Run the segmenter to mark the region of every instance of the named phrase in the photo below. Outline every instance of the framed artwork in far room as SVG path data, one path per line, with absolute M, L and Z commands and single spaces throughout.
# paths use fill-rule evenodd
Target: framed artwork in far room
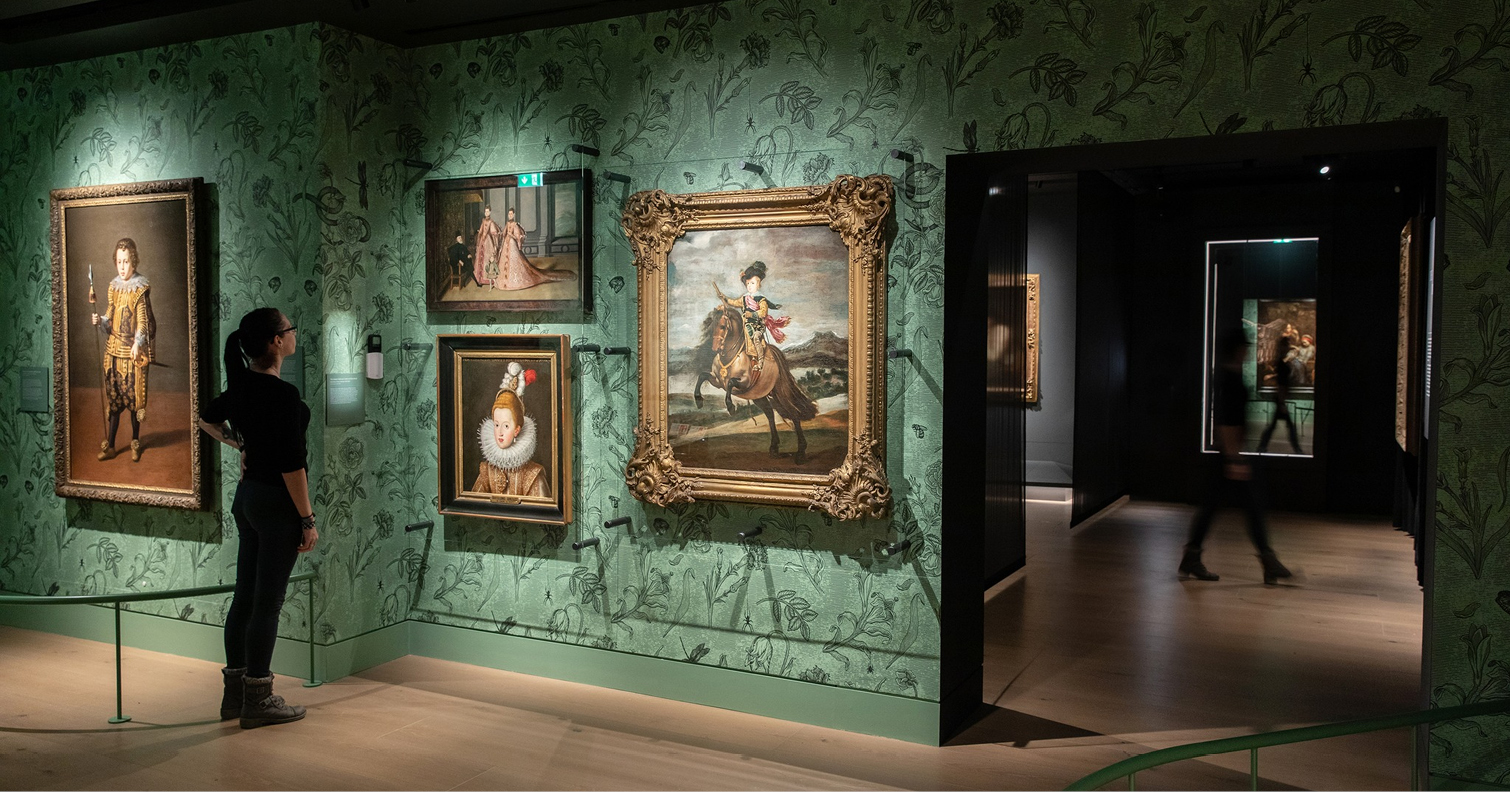
M 569 386 L 570 342 L 565 335 L 441 335 L 437 337 L 438 366 L 439 512 L 446 514 L 563 525 L 571 522 L 572 420 Z
M 557 312 L 582 311 L 591 307 L 592 268 L 591 263 L 591 170 L 560 170 L 426 181 L 425 280 L 428 311 Z
M 1279 366 L 1287 367 L 1289 392 L 1300 395 L 1314 394 L 1316 385 L 1317 319 L 1317 301 L 1313 299 L 1268 300 L 1258 299 L 1257 304 L 1256 347 L 1253 353 L 1258 364 L 1257 389 L 1260 394 L 1274 393 L 1280 377 Z
M 198 270 L 202 257 L 203 182 L 198 178 L 59 189 L 51 192 L 51 255 L 52 259 L 55 489 L 58 496 L 199 510 L 205 507 L 205 444 L 197 425 L 202 389 L 202 359 Z

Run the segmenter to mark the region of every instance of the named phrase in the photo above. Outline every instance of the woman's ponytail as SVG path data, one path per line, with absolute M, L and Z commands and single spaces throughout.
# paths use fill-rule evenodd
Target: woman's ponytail
M 239 328 L 230 333 L 226 340 L 224 351 L 224 364 L 226 373 L 228 389 L 235 389 L 244 379 L 249 370 L 242 348 L 242 333 Z
M 283 316 L 276 308 L 262 307 L 247 313 L 241 320 L 238 328 L 229 334 L 225 342 L 224 359 L 228 389 L 235 390 L 251 372 L 249 362 L 256 361 L 267 354 L 269 345 L 279 331 Z

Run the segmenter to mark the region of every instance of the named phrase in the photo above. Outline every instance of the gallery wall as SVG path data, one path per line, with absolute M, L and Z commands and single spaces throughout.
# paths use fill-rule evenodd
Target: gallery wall
M 1039 309 L 1039 349 L 1038 376 L 1040 399 L 1026 414 L 1026 455 L 1029 462 L 1051 462 L 1067 477 L 1073 467 L 1075 370 L 1074 365 L 1076 309 L 1076 196 L 1073 180 L 1051 179 L 1030 184 L 1028 195 L 1028 271 L 1040 276 Z M 1030 466 L 1029 479 L 1033 483 L 1053 484 L 1035 479 Z
M 942 232 L 940 172 L 910 135 L 880 146 L 874 120 L 897 100 L 874 41 L 842 58 L 820 38 L 808 42 L 816 62 L 799 69 L 764 35 L 739 34 L 725 7 L 406 52 L 333 28 L 313 26 L 4 75 L 7 96 L 22 96 L 7 122 L 7 148 L 27 151 L 25 181 L 6 180 L 5 206 L 45 205 L 47 189 L 83 183 L 69 163 L 78 155 L 98 182 L 205 174 L 223 258 L 216 299 L 227 323 L 258 303 L 283 306 L 298 325 L 311 371 L 305 396 L 315 408 L 313 491 L 324 540 L 304 565 L 320 573 L 314 618 L 322 642 L 338 642 L 412 619 L 928 700 L 939 700 L 938 633 L 941 258 L 922 252 Z M 902 172 L 891 145 L 919 152 L 898 210 L 889 299 L 895 343 L 915 349 L 915 365 L 895 367 L 888 383 L 890 476 L 898 500 L 895 518 L 842 524 L 816 513 L 717 503 L 649 510 L 630 496 L 622 480 L 637 417 L 636 358 L 580 356 L 575 360 L 575 524 L 555 527 L 436 515 L 435 352 L 401 349 L 402 340 L 430 341 L 437 333 L 567 333 L 576 341 L 633 347 L 636 333 L 635 271 L 617 219 L 629 194 L 637 189 L 712 190 L 814 183 L 845 173 Z M 590 314 L 437 314 L 424 312 L 423 179 L 580 166 L 596 171 L 595 308 Z M 29 527 L 6 544 L 11 557 L 0 586 L 37 593 L 194 585 L 230 579 L 235 550 L 227 511 L 195 515 L 60 501 L 51 495 L 49 425 L 43 417 L 8 416 L 8 426 L 32 452 L 20 461 L 5 500 Z M 360 373 L 367 334 L 385 337 L 387 377 L 367 384 L 364 423 L 324 427 L 322 374 Z M 879 93 L 841 123 L 818 124 L 805 115 L 843 92 L 777 96 L 785 83 L 866 64 Z M 33 258 L 38 284 L 19 303 L 29 315 L 47 317 L 45 218 L 12 245 Z M 136 139 L 134 127 L 195 130 L 148 152 L 150 172 L 91 139 Z M 225 609 L 224 597 L 141 610 L 217 624 Z M 130 95 L 130 113 L 74 118 L 53 100 L 74 91 L 84 112 L 120 93 Z M 50 338 L 37 334 L 11 353 L 26 365 L 50 360 Z M 689 74 L 723 64 L 722 100 L 707 104 L 711 84 Z M 307 617 L 291 598 L 283 634 L 301 636 Z M 670 50 L 657 36 L 680 23 L 690 27 Z M 766 164 L 765 178 L 736 169 L 741 157 Z M 597 161 L 567 151 L 576 141 L 600 148 Z M 613 516 L 632 516 L 633 529 L 602 530 Z M 59 124 L 56 141 L 33 147 L 36 134 Z M 403 525 L 435 519 L 434 531 L 406 534 Z M 592 534 L 603 542 L 578 554 L 569 545 Z M 912 549 L 890 557 L 884 547 L 910 537 Z M 285 248 L 300 251 L 299 266 L 277 264 Z M 129 569 L 133 556 L 155 571 L 145 578 Z M 747 542 L 734 535 L 758 524 L 765 534 Z M 630 177 L 629 186 L 602 178 L 608 168 Z M 26 87 L 47 80 L 41 100 Z M 766 288 L 779 301 L 779 272 Z
M 842 526 L 805 512 L 714 504 L 648 510 L 626 495 L 620 476 L 635 414 L 634 359 L 579 359 L 577 523 L 564 531 L 472 520 L 439 520 L 432 535 L 397 530 L 412 519 L 434 519 L 434 355 L 386 345 L 389 375 L 367 392 L 367 423 L 315 432 L 312 464 L 326 540 L 310 563 L 322 572 L 319 635 L 332 642 L 408 617 L 937 701 L 939 697 L 937 572 L 943 552 L 976 552 L 941 544 L 942 157 L 951 152 L 1160 138 L 1444 115 L 1452 120 L 1440 357 L 1441 501 L 1430 646 L 1432 699 L 1442 706 L 1502 694 L 1510 642 L 1505 546 L 1492 527 L 1507 519 L 1495 472 L 1510 426 L 1498 403 L 1506 386 L 1504 195 L 1505 116 L 1484 104 L 1504 95 L 1510 9 L 1492 0 L 1371 6 L 1349 0 L 1146 4 L 1117 0 L 933 4 L 748 0 L 404 52 L 322 25 L 261 33 L 0 74 L 0 292 L 9 317 L 0 342 L 4 404 L 17 404 L 18 367 L 50 362 L 46 198 L 52 187 L 203 175 L 212 185 L 215 340 L 243 310 L 264 302 L 286 306 L 306 332 L 307 397 L 322 425 L 320 373 L 357 371 L 364 332 L 425 341 L 438 332 L 565 332 L 582 341 L 632 343 L 635 320 L 634 270 L 614 218 L 628 191 L 655 187 L 678 192 L 821 182 L 839 173 L 888 172 L 899 179 L 898 233 L 892 250 L 888 334 L 918 357 L 889 373 L 889 472 L 899 503 L 894 520 Z M 584 165 L 598 173 L 595 306 L 589 317 L 436 315 L 423 312 L 421 179 Z M 224 579 L 234 552 L 225 517 L 54 499 L 50 415 L 0 413 L 0 468 L 0 586 L 33 593 L 171 586 Z M 1434 730 L 1434 772 L 1502 783 L 1510 764 L 1489 730 Z M 602 548 L 577 557 L 568 544 L 616 513 L 635 517 L 635 534 L 604 534 Z M 224 601 L 172 605 L 179 617 L 217 623 Z M 914 541 L 905 559 L 885 559 L 877 547 L 901 535 Z M 755 522 L 767 526 L 759 542 L 739 544 L 732 533 Z M 581 161 L 566 148 L 577 140 L 598 146 L 603 156 Z M 736 168 L 740 158 L 761 163 L 769 180 Z M 631 176 L 629 188 L 600 179 L 605 169 Z M 403 166 L 405 157 L 435 164 L 429 173 Z M 888 149 L 914 153 L 905 172 Z M 220 455 L 221 478 L 233 478 L 233 459 Z M 1497 497 L 1466 498 L 1469 482 Z M 291 606 L 287 629 L 308 618 Z
M 0 74 L 0 202 L 7 216 L 0 228 L 0 283 L 7 320 L 0 332 L 0 372 L 6 408 L 0 415 L 0 587 L 26 593 L 103 593 L 207 585 L 233 580 L 236 544 L 229 509 L 232 487 L 214 489 L 209 511 L 196 512 L 57 498 L 54 494 L 52 414 L 19 413 L 19 366 L 53 367 L 48 206 L 50 189 L 201 176 L 209 185 L 200 281 L 206 392 L 222 388 L 222 341 L 247 310 L 262 304 L 278 305 L 299 325 L 314 425 L 322 421 L 319 367 L 324 283 L 319 246 L 327 227 L 321 221 L 323 103 L 317 61 L 320 49 L 307 28 L 290 28 Z M 131 606 L 192 621 L 222 624 L 227 597 Z M 237 458 L 211 450 L 212 481 L 235 482 Z M 323 439 L 317 432 L 309 438 L 311 472 L 316 479 L 324 470 Z M 304 606 L 291 603 L 282 620 L 286 629 L 305 622 Z M 141 262 L 150 279 L 153 262 Z

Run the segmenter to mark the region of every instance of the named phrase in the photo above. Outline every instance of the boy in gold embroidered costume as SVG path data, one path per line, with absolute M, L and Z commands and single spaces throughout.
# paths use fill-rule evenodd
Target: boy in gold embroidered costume
M 126 411 L 132 424 L 132 462 L 140 461 L 143 450 L 140 438 L 140 423 L 145 420 L 148 397 L 148 368 L 152 362 L 156 329 L 150 295 L 150 282 L 137 271 L 139 260 L 136 244 L 132 238 L 123 238 L 116 243 L 114 254 L 117 276 L 109 286 L 105 315 L 93 314 L 92 324 L 99 326 L 106 336 L 103 359 L 102 386 L 104 390 L 106 433 L 97 458 L 103 462 L 116 456 L 115 440 L 121 413 Z
M 536 423 L 525 413 L 522 399 L 525 387 L 535 381 L 535 373 L 515 361 L 508 364 L 507 373 L 493 402 L 490 418 L 484 420 L 479 429 L 479 440 L 483 457 L 479 467 L 479 474 L 471 490 L 475 492 L 523 497 L 550 498 L 545 467 L 532 459 L 537 443 Z

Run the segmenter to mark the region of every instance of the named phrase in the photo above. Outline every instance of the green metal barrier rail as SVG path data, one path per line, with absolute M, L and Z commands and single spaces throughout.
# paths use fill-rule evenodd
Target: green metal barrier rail
M 234 591 L 234 583 L 213 586 L 120 594 L 51 596 L 33 595 L 0 595 L 0 605 L 112 605 L 114 612 L 115 660 L 116 678 L 116 715 L 109 719 L 108 723 L 117 724 L 132 720 L 122 712 L 121 604 L 125 602 L 149 601 L 204 596 Z M 304 687 L 317 687 L 323 683 L 316 678 L 314 627 L 314 572 L 305 572 L 290 577 L 290 582 L 307 581 L 309 635 L 309 678 Z
M 1129 790 L 1136 790 L 1136 773 L 1173 762 L 1211 755 L 1244 751 L 1250 751 L 1250 790 L 1258 790 L 1258 748 L 1267 747 L 1390 729 L 1410 727 L 1414 738 L 1411 749 L 1411 790 L 1417 789 L 1418 777 L 1415 746 L 1419 742 L 1419 728 L 1424 724 L 1488 715 L 1510 713 L 1510 698 L 1446 708 L 1431 709 L 1361 720 L 1332 723 L 1194 743 L 1156 750 L 1126 759 L 1090 774 L 1067 786 L 1065 790 L 1096 790 L 1114 780 L 1126 777 Z

